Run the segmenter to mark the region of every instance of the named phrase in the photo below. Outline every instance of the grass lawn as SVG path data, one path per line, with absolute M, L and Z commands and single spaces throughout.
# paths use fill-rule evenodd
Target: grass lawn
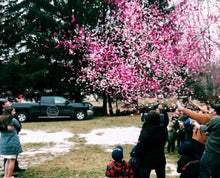
M 74 136 L 68 140 L 76 143 L 69 152 L 61 156 L 59 156 L 53 159 L 49 159 L 41 164 L 36 166 L 28 166 L 28 169 L 26 171 L 19 173 L 19 177 L 26 178 L 32 177 L 33 178 L 78 178 L 104 178 L 105 168 L 106 170 L 106 165 L 112 161 L 111 153 L 106 151 L 106 147 L 102 145 L 91 145 L 85 144 L 86 142 L 84 138 L 79 137 L 79 134 L 84 134 L 88 133 L 94 129 L 102 128 L 117 127 L 129 127 L 131 126 L 140 127 L 143 125 L 140 121 L 140 115 L 136 115 L 132 116 L 110 117 L 96 117 L 92 119 L 83 121 L 64 120 L 64 121 L 36 121 L 24 123 L 22 125 L 23 129 L 39 130 L 43 130 L 49 132 L 58 132 L 63 130 L 67 130 L 74 134 Z M 130 158 L 129 154 L 134 145 L 122 145 L 124 149 L 124 159 L 128 161 Z M 167 162 L 171 163 L 176 164 L 178 158 L 176 153 L 167 155 Z M 24 152 L 29 149 L 37 148 L 42 145 L 35 144 L 22 144 Z M 174 178 L 179 176 L 167 176 L 167 178 Z M 152 172 L 152 178 L 156 177 Z M 110 146 L 111 149 L 115 146 Z M 50 146 L 53 146 L 52 142 Z M 31 162 L 31 156 L 29 161 Z M 169 170 L 166 171 L 169 173 Z

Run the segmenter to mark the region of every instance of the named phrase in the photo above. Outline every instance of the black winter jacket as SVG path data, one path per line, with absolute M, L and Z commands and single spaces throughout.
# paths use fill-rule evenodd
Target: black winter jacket
M 167 128 L 163 125 L 148 125 L 150 126 L 145 126 L 141 131 L 136 149 L 135 154 L 136 152 L 137 159 L 140 167 L 145 168 L 155 169 L 156 168 L 161 168 L 165 166 L 166 164 L 166 160 L 165 156 L 164 149 L 166 143 L 167 135 Z

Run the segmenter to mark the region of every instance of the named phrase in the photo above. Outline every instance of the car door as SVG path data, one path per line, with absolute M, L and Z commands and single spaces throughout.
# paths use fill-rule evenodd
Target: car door
M 71 103 L 70 101 L 65 98 L 56 96 L 57 97 L 54 97 L 55 106 L 56 106 L 59 112 L 58 115 L 59 117 L 66 116 L 71 116 L 73 113 L 73 109 L 70 103 Z
M 53 117 L 58 115 L 58 109 L 57 111 L 53 110 L 55 109 L 54 105 L 55 107 L 54 97 L 45 96 L 47 97 L 42 97 L 41 100 L 41 104 L 40 108 L 41 112 L 39 113 L 41 113 L 39 117 Z

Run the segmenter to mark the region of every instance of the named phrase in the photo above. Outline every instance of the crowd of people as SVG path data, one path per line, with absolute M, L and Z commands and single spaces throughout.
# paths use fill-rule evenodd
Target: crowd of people
M 0 102 L 0 154 L 3 156 L 4 160 L 3 164 L 4 166 L 4 178 L 12 178 L 15 176 L 17 176 L 19 171 L 23 171 L 24 170 L 19 167 L 18 159 L 17 159 L 19 154 L 23 152 L 21 144 L 18 135 L 22 127 L 20 122 L 16 119 L 16 113 L 15 108 L 11 107 L 11 103 L 6 99 L 1 99 Z
M 194 107 L 189 107 L 177 101 L 177 107 L 170 119 L 167 111 L 162 104 L 158 104 L 158 107 L 149 111 L 141 119 L 143 122 L 142 128 L 136 144 L 131 151 L 129 161 L 125 161 L 123 158 L 123 148 L 120 146 L 115 147 L 112 152 L 113 161 L 107 165 L 105 176 L 113 178 L 146 178 L 150 177 L 151 170 L 155 170 L 156 174 L 158 178 L 166 178 L 166 159 L 165 154 L 167 151 L 167 154 L 178 152 L 177 170 L 180 174 L 180 178 L 220 178 L 220 105 L 206 105 L 202 107 L 198 105 L 190 100 L 189 104 Z M 16 172 L 23 171 L 19 166 L 17 157 L 23 150 L 18 135 L 21 129 L 21 123 L 15 118 L 16 111 L 11 105 L 9 101 L 5 99 L 6 100 L 0 100 L 0 153 L 4 159 L 4 178 L 13 178 Z
M 140 118 L 143 123 L 142 128 L 137 143 L 131 151 L 130 155 L 131 157 L 127 163 L 123 158 L 123 149 L 120 145 L 114 149 L 112 153 L 113 161 L 107 165 L 105 176 L 113 178 L 149 178 L 150 176 L 151 170 L 155 170 L 157 178 L 166 178 L 166 161 L 165 152 L 170 153 L 178 152 L 177 170 L 180 174 L 180 178 L 220 178 L 220 105 L 206 105 L 202 107 L 190 100 L 188 105 L 181 103 L 177 100 L 177 106 L 171 118 L 169 118 L 168 114 L 161 104 L 154 110 L 149 111 Z

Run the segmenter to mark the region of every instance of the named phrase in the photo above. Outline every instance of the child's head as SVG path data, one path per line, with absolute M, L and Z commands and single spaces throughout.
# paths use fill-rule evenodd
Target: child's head
M 121 162 L 123 158 L 123 148 L 121 146 L 117 146 L 113 149 L 112 154 L 112 158 L 117 162 Z
M 136 152 L 136 146 L 137 148 L 136 144 L 132 149 L 130 153 L 130 157 L 136 157 L 135 150 Z

